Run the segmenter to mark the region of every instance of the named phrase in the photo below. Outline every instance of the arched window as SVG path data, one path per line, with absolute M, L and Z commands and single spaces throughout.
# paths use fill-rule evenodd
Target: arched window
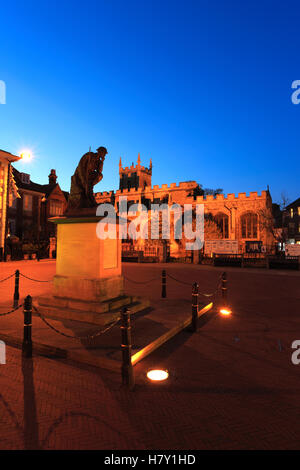
M 253 212 L 247 212 L 242 215 L 240 219 L 241 231 L 241 237 L 244 238 L 251 238 L 256 239 L 257 237 L 257 233 L 258 219 L 257 215 Z
M 220 212 L 214 216 L 214 219 L 222 233 L 222 238 L 226 239 L 227 238 L 229 237 L 228 223 L 229 219 L 228 215 L 224 213 Z

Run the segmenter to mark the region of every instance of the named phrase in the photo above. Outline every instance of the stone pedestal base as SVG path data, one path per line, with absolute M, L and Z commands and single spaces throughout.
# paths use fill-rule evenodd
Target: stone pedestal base
M 135 313 L 149 307 L 150 303 L 147 299 L 143 299 L 139 297 L 123 295 L 119 297 L 110 299 L 102 302 L 81 301 L 81 300 L 51 296 L 43 296 L 38 299 L 39 304 L 38 309 L 42 315 L 55 319 L 59 319 L 74 320 L 82 322 L 100 325 L 105 325 L 116 319 L 120 316 L 120 310 L 123 306 L 129 308 L 131 313 Z
M 96 278 L 92 279 L 86 278 L 81 278 L 73 276 L 65 276 L 56 274 L 53 279 L 53 295 L 60 298 L 66 298 L 78 299 L 82 301 L 86 301 L 99 302 L 124 295 L 124 281 L 122 276 L 116 276 L 105 278 Z
M 124 295 L 124 282 L 121 273 L 121 241 L 118 237 L 118 225 L 116 225 L 116 239 L 99 239 L 96 233 L 97 225 L 101 219 L 96 217 L 88 218 L 72 218 L 63 217 L 50 219 L 57 224 L 57 249 L 56 274 L 53 279 L 53 295 L 39 298 L 39 309 L 43 315 L 55 318 L 62 318 L 103 325 L 113 320 L 117 317 L 122 306 L 126 306 L 132 311 L 142 310 L 148 306 L 149 302 L 137 298 Z

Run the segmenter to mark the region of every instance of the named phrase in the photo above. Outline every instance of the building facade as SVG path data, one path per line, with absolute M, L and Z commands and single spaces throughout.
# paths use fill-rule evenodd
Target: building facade
M 289 243 L 293 243 L 300 244 L 300 198 L 299 198 L 293 202 L 286 207 L 283 214 L 284 224 L 287 230 L 287 238 Z
M 12 163 L 17 161 L 21 158 L 5 151 L 0 150 L 0 259 L 4 259 L 3 258 L 5 254 L 6 240 L 8 229 L 8 221 L 7 219 L 8 207 L 10 200 L 12 204 L 12 202 L 19 198 L 18 192 L 13 178 L 12 171 Z
M 68 193 L 61 190 L 57 180 L 56 171 L 52 169 L 48 177 L 49 183 L 44 185 L 35 183 L 31 180 L 30 175 L 26 173 L 21 173 L 13 167 L 13 175 L 20 197 L 11 201 L 8 210 L 9 233 L 23 240 L 28 240 L 32 242 L 48 239 L 56 235 L 56 226 L 47 219 L 52 216 L 63 215 L 67 205 L 67 201 Z
M 166 184 L 160 186 L 151 184 L 152 170 L 151 160 L 149 168 L 142 166 L 139 154 L 137 164 L 123 168 L 120 158 L 119 169 L 120 183 L 118 191 L 95 193 L 96 203 L 112 203 L 118 211 L 120 197 L 127 196 L 128 206 L 134 203 L 142 203 L 149 209 L 152 204 L 180 204 L 178 205 L 191 204 L 194 209 L 197 204 L 203 204 L 205 217 L 215 223 L 218 229 L 218 239 L 236 241 L 238 245 L 238 253 L 248 253 L 251 246 L 257 247 L 258 251 L 271 252 L 274 248 L 274 241 L 272 233 L 265 226 L 262 222 L 263 214 L 269 214 L 272 218 L 272 200 L 268 189 L 260 193 L 251 192 L 247 197 L 246 193 L 228 194 L 205 195 L 201 185 L 194 181 Z M 172 252 L 180 251 L 179 244 L 172 238 L 170 242 Z M 206 236 L 204 232 L 204 241 Z

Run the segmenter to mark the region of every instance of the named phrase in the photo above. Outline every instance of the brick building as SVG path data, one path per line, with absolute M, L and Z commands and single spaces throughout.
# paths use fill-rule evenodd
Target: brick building
M 285 209 L 283 214 L 284 224 L 287 229 L 288 237 L 287 237 L 289 242 L 292 243 L 300 244 L 300 198 L 299 198 L 288 205 Z
M 5 247 L 5 242 L 7 234 L 8 229 L 7 216 L 7 212 L 9 201 L 13 201 L 19 197 L 12 173 L 12 163 L 17 161 L 21 158 L 6 151 L 0 150 L 0 259 L 2 259 L 4 253 Z
M 8 211 L 8 218 L 10 234 L 15 235 L 19 238 L 25 240 L 35 241 L 55 236 L 56 230 L 56 225 L 48 221 L 49 217 L 57 215 L 63 215 L 67 204 L 68 193 L 61 190 L 57 180 L 56 172 L 53 168 L 48 176 L 49 182 L 43 185 L 35 183 L 30 179 L 30 175 L 26 173 L 21 173 L 13 167 L 13 174 L 20 197 L 11 201 Z
M 263 250 L 269 252 L 273 250 L 274 242 L 272 234 L 262 226 L 260 219 L 262 213 L 272 214 L 272 200 L 268 189 L 260 193 L 251 192 L 247 197 L 246 193 L 228 194 L 205 195 L 201 185 L 194 181 L 166 184 L 160 186 L 151 184 L 152 170 L 152 161 L 149 168 L 142 166 L 139 154 L 137 164 L 123 168 L 120 158 L 119 169 L 120 182 L 119 190 L 99 193 L 94 194 L 98 204 L 108 202 L 115 205 L 116 211 L 119 207 L 119 200 L 120 196 L 127 196 L 128 206 L 133 203 L 142 203 L 149 209 L 151 204 L 167 203 L 169 206 L 173 204 L 192 204 L 193 208 L 197 204 L 204 204 L 204 210 L 205 216 L 211 218 L 219 228 L 221 239 L 238 241 L 238 253 L 245 253 L 250 243 L 260 245 Z M 176 251 L 176 243 L 171 239 L 171 250 Z

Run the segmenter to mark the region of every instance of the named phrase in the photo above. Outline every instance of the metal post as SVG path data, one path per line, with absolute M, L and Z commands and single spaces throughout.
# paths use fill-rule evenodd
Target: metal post
M 121 310 L 121 324 L 122 342 L 121 346 L 122 350 L 122 385 L 131 390 L 134 388 L 134 377 L 133 368 L 131 360 L 131 347 L 132 349 L 131 337 L 130 311 L 125 306 Z
M 166 271 L 164 270 L 162 270 L 162 292 L 161 296 L 162 298 L 166 298 L 167 297 L 166 288 L 166 281 L 167 283 L 166 276 Z
M 16 270 L 15 273 L 15 286 L 13 302 L 13 308 L 17 308 L 17 307 L 19 303 L 19 284 L 20 274 L 19 270 Z
M 24 336 L 22 346 L 22 353 L 23 357 L 32 357 L 32 340 L 31 336 L 32 330 L 32 297 L 29 295 L 25 298 L 24 303 Z
M 198 319 L 198 294 L 199 288 L 198 283 L 195 282 L 192 287 L 192 315 L 191 330 L 192 332 L 196 332 L 197 331 Z
M 222 275 L 222 283 L 221 287 L 222 295 L 223 305 L 227 305 L 227 276 L 226 272 L 223 272 Z

